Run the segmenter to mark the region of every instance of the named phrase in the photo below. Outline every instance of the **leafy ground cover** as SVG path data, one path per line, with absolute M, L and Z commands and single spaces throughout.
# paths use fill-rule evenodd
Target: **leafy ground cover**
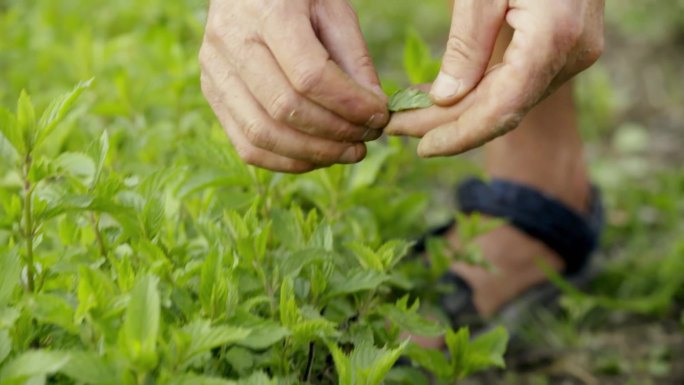
M 200 94 L 196 59 L 206 5 L 200 0 L 91 2 L 0 0 L 0 232 L 0 384 L 256 384 L 289 383 L 333 384 L 428 383 L 423 370 L 391 367 L 404 353 L 442 382 L 526 384 L 680 384 L 684 379 L 684 255 L 683 227 L 684 161 L 677 149 L 681 147 L 682 89 L 669 79 L 680 79 L 682 24 L 679 3 L 666 12 L 644 0 L 611 11 L 613 51 L 580 81 L 578 99 L 594 177 L 604 189 L 609 208 L 609 225 L 594 281 L 581 291 L 568 289 L 556 309 L 538 309 L 511 341 L 505 369 L 472 376 L 485 368 L 503 367 L 507 333 L 500 328 L 471 341 L 466 330 L 451 330 L 420 315 L 440 290 L 432 284 L 445 263 L 435 263 L 430 269 L 404 260 L 411 238 L 449 217 L 450 189 L 463 175 L 479 171 L 468 159 L 416 161 L 412 142 L 394 139 L 373 144 L 364 163 L 293 177 L 245 167 L 236 157 Z M 359 4 L 362 20 L 389 92 L 406 83 L 429 78 L 439 66 L 417 36 L 424 36 L 438 48 L 440 31 L 446 24 L 442 0 L 430 0 L 418 12 L 410 2 Z M 403 331 L 448 337 L 450 357 L 414 346 L 401 337 Z M 659 24 L 643 16 L 645 9 L 657 9 Z M 650 66 L 637 77 L 631 63 Z M 482 230 L 473 219 L 470 236 Z M 641 31 L 634 50 L 633 30 Z

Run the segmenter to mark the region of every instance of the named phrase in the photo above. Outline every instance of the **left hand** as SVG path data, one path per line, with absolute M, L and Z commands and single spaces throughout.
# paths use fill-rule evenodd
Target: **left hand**
M 423 137 L 417 151 L 423 157 L 456 155 L 482 145 L 515 128 L 529 110 L 569 79 L 590 66 L 598 59 L 603 49 L 603 22 L 604 0 L 490 0 L 455 0 L 450 35 L 440 73 L 431 89 L 431 96 L 436 105 L 429 108 L 394 114 L 385 131 L 390 134 Z M 513 37 L 505 52 L 502 62 L 487 70 L 498 34 L 505 22 L 513 29 Z

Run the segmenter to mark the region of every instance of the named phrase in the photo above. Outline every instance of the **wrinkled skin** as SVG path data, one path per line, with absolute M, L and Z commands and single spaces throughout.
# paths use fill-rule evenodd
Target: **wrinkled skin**
M 203 91 L 238 152 L 247 163 L 277 171 L 303 172 L 337 163 L 355 163 L 365 156 L 364 141 L 376 139 L 387 122 L 386 98 L 381 90 L 354 12 L 347 0 L 214 0 L 210 8 L 204 42 L 200 53 Z M 445 156 L 458 154 L 479 146 L 515 128 L 528 111 L 565 82 L 594 63 L 603 51 L 603 20 L 604 0 L 454 0 L 452 26 L 440 74 L 432 86 L 433 107 L 394 114 L 384 131 L 390 134 L 422 137 L 418 150 L 420 156 Z M 507 24 L 512 30 L 512 39 L 502 62 L 488 69 L 496 38 Z
M 427 109 L 395 114 L 386 130 L 389 134 L 422 137 L 418 150 L 421 157 L 455 155 L 479 146 L 515 128 L 529 110 L 565 82 L 594 63 L 602 53 L 604 41 L 603 36 L 604 0 L 552 0 L 546 1 L 524 0 L 455 0 L 451 30 L 440 73 L 432 86 L 431 95 L 436 106 Z M 512 38 L 502 62 L 488 69 L 495 43 L 501 28 L 512 28 Z
M 354 163 L 364 158 L 366 150 L 363 142 L 378 138 L 389 117 L 386 107 L 387 99 L 381 89 L 354 12 L 347 0 L 213 0 L 210 7 L 204 40 L 200 53 L 203 92 L 243 160 L 250 164 L 274 170 L 297 173 L 337 163 Z

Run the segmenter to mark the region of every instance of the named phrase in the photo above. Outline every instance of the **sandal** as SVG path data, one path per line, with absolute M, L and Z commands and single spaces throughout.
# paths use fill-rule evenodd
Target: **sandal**
M 588 267 L 591 254 L 597 247 L 603 225 L 603 208 L 599 191 L 596 187 L 592 187 L 589 214 L 581 215 L 561 202 L 530 187 L 516 183 L 499 179 L 494 179 L 488 183 L 478 179 L 468 179 L 458 187 L 457 200 L 461 210 L 465 214 L 478 213 L 507 220 L 511 225 L 542 242 L 560 256 L 566 264 L 562 276 L 572 284 L 577 285 L 587 281 L 590 275 Z M 464 279 L 449 270 L 440 279 L 448 288 L 447 293 L 441 296 L 439 304 L 448 317 L 452 327 L 469 326 L 475 333 L 484 331 L 488 324 L 478 313 L 473 301 L 473 291 Z M 498 311 L 496 318 L 511 329 L 515 330 L 515 326 L 533 305 L 544 303 L 551 303 L 561 292 L 552 282 L 545 282 L 529 289 Z M 427 238 L 443 235 L 457 223 L 454 221 L 436 229 L 415 244 L 412 255 L 420 255 L 425 251 Z

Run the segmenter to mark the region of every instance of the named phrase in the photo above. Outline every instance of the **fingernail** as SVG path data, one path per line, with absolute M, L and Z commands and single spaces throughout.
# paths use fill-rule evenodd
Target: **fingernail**
M 383 113 L 377 113 L 373 115 L 372 115 L 365 124 L 364 126 L 370 128 L 375 129 L 379 129 L 383 127 L 384 126 L 385 114 Z
M 352 146 L 348 148 L 347 148 L 340 157 L 339 161 L 343 163 L 354 163 L 358 161 L 358 157 L 357 153 L 356 146 Z
M 435 99 L 442 100 L 448 100 L 458 95 L 461 89 L 462 85 L 462 81 L 447 74 L 443 72 L 440 72 L 432 87 L 431 93 Z

